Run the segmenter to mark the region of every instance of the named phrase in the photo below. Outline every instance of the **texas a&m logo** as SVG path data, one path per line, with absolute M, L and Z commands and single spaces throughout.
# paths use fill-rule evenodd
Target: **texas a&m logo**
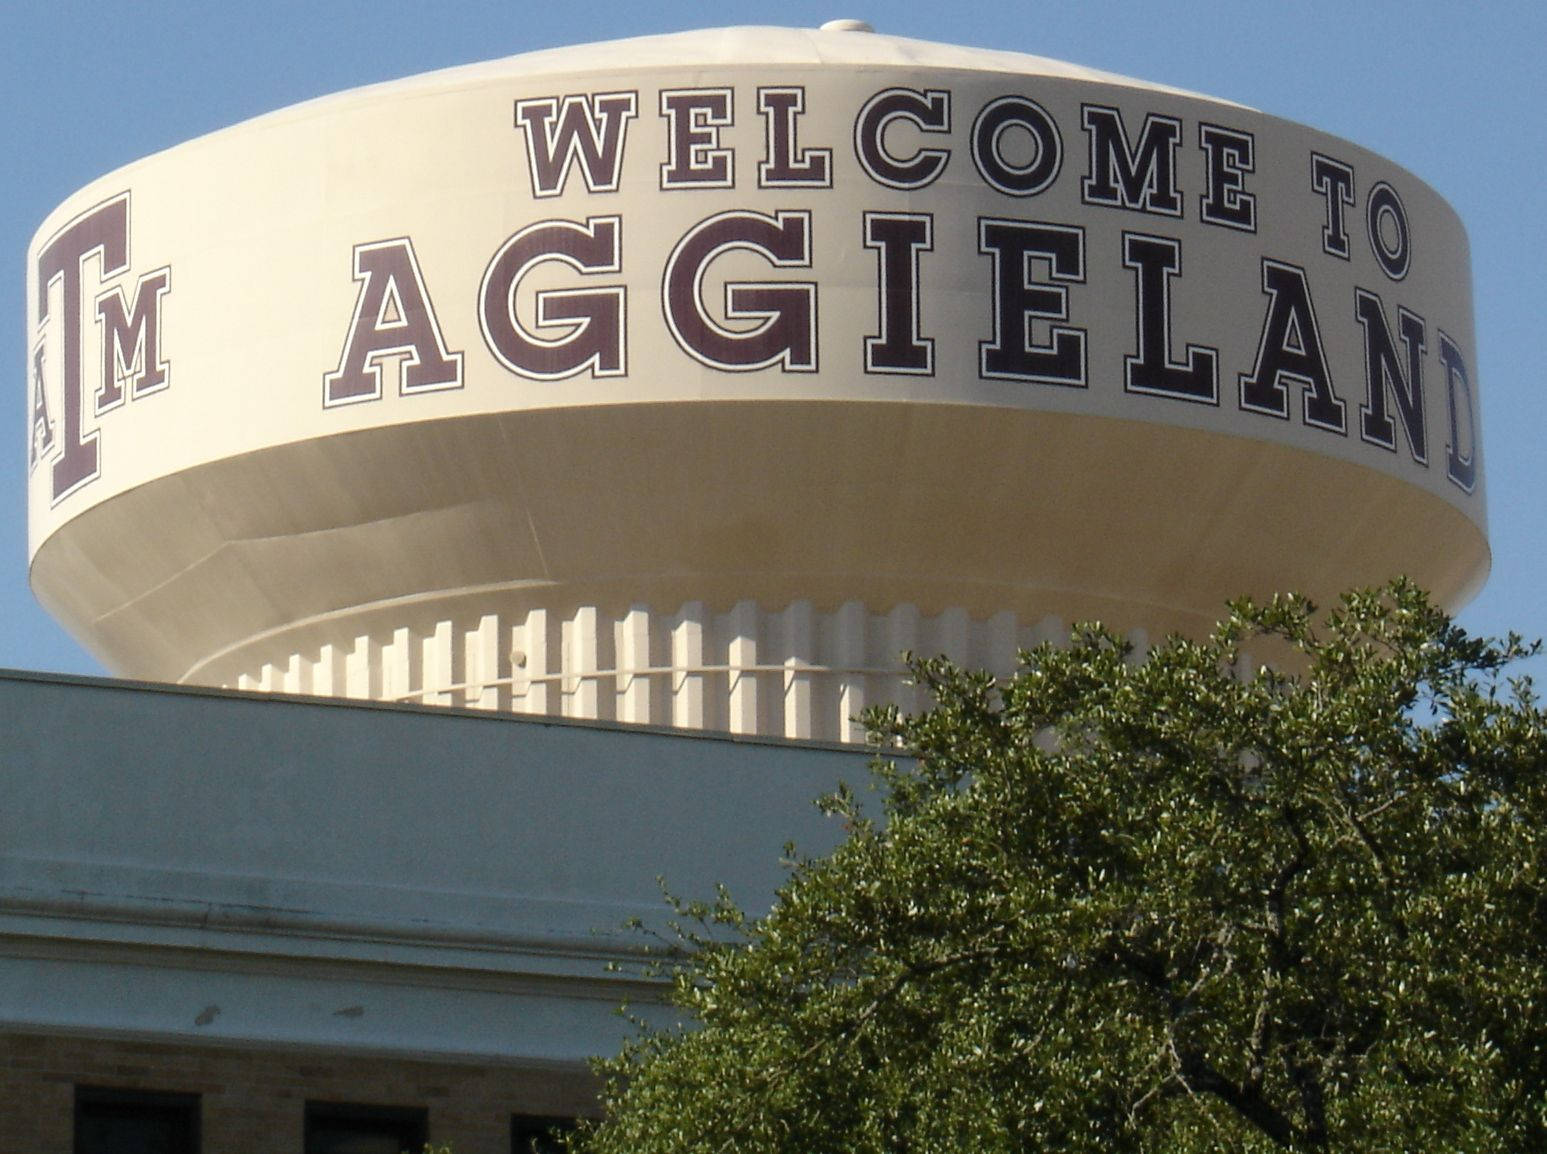
M 51 500 L 55 504 L 97 478 L 101 472 L 103 418 L 123 405 L 168 388 L 172 371 L 163 351 L 163 306 L 171 285 L 169 266 L 132 277 L 130 253 L 130 195 L 125 192 L 80 214 L 52 236 L 37 255 L 37 323 L 30 361 L 30 403 L 29 472 L 47 462 L 51 472 Z

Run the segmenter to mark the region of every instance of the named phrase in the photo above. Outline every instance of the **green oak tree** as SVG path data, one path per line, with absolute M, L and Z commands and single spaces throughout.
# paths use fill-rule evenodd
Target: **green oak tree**
M 832 855 L 795 861 L 770 913 L 749 917 L 724 894 L 707 904 L 677 903 L 672 949 L 659 957 L 682 1025 L 643 1030 L 618 1057 L 602 1063 L 604 1117 L 573 1140 L 584 1154 L 851 1154 L 954 1151 L 1542 1151 L 1547 1143 L 1547 718 L 1509 665 L 1534 647 L 1469 637 L 1408 583 L 1349 595 L 1325 615 L 1295 596 L 1237 605 L 1207 641 L 1170 640 L 1140 658 L 1109 631 L 1082 626 L 1067 645 L 1033 649 L 1006 683 L 932 659 L 913 666 L 937 704 L 917 717 L 876 709 L 866 719 L 884 753 L 872 766 L 879 818 L 847 789 L 821 803 L 848 832 Z M 1271 667 L 1247 668 L 1245 652 L 1272 653 Z

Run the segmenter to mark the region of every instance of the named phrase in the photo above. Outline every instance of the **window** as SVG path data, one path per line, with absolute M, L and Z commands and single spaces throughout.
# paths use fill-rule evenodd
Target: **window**
M 400 1154 L 404 1151 L 419 1154 L 427 1140 L 426 1111 L 422 1109 L 348 1104 L 308 1102 L 305 1114 L 305 1154 Z
M 558 1116 L 513 1115 L 512 1120 L 512 1135 L 511 1148 L 512 1154 L 563 1154 L 563 1148 L 556 1133 L 571 1130 L 575 1127 L 575 1119 Z
M 199 1154 L 199 1099 L 197 1095 L 158 1093 L 107 1088 L 76 1087 L 74 1154 Z

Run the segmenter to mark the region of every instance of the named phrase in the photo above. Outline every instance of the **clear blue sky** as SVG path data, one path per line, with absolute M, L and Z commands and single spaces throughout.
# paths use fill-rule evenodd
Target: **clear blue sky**
M 1547 194 L 1547 88 L 1540 56 L 1547 47 L 1547 4 L 1523 0 L 1474 5 L 1327 0 L 1257 6 L 1233 2 L 1021 2 L 961 0 L 946 4 L 788 1 L 772 7 L 740 1 L 542 4 L 512 0 L 328 0 L 228 3 L 223 0 L 0 0 L 0 359 L 10 396 L 0 415 L 0 667 L 101 672 L 35 603 L 26 582 L 24 262 L 27 242 L 47 211 L 85 182 L 132 159 L 284 105 L 352 86 L 552 46 L 708 26 L 773 23 L 812 26 L 837 17 L 861 17 L 891 34 L 1041 54 L 1226 98 L 1342 136 L 1401 163 L 1451 200 L 1471 234 L 1477 324 L 1475 379 L 1480 395 L 1494 565 L 1486 590 L 1460 618 L 1473 631 L 1547 635 L 1541 573 L 1547 554 L 1547 456 L 1542 443 L 1547 421 Z

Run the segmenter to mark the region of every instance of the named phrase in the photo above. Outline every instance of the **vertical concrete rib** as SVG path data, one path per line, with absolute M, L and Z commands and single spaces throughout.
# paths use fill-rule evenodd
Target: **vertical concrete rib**
M 615 633 L 616 671 L 616 716 L 619 721 L 644 724 L 651 722 L 649 673 L 644 672 L 650 665 L 650 631 L 651 615 L 647 606 L 636 604 L 630 608 L 619 623 Z
M 752 668 L 759 663 L 759 628 L 760 614 L 755 601 L 741 601 L 729 612 L 727 624 L 727 663 L 730 668 L 727 681 L 727 727 L 733 734 L 753 734 L 759 731 L 758 675 Z
M 686 728 L 704 728 L 706 714 L 706 676 L 700 671 L 705 664 L 705 643 L 706 621 L 705 604 L 700 601 L 689 601 L 682 606 L 673 624 L 671 635 L 671 724 Z
M 862 742 L 865 737 L 865 726 L 857 720 L 866 705 L 866 639 L 868 616 L 863 602 L 852 600 L 843 604 L 833 616 L 834 659 L 837 696 L 835 726 L 839 741 Z
M 810 668 L 814 663 L 814 617 L 812 603 L 806 599 L 790 603 L 782 615 L 781 646 L 785 671 L 783 675 L 783 736 L 794 739 L 809 739 L 813 737 L 813 674 Z

